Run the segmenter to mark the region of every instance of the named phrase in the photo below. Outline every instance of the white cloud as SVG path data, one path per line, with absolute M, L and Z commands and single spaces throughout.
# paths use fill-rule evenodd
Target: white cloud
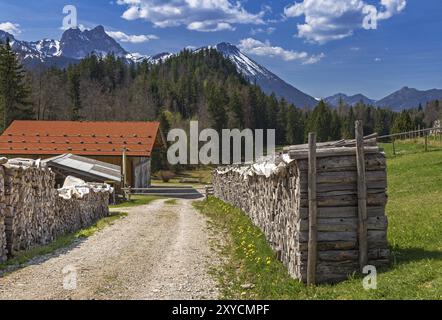
M 367 3 L 363 0 L 304 0 L 301 2 L 297 2 L 285 8 L 284 13 L 286 18 L 305 16 L 305 20 L 303 24 L 297 24 L 298 31 L 297 35 L 312 42 L 321 43 L 325 43 L 329 41 L 342 39 L 351 36 L 356 29 L 377 29 L 379 20 L 383 20 L 388 19 L 404 10 L 406 6 L 406 0 L 380 0 L 378 7 Z
M 264 24 L 263 18 L 266 12 L 265 8 L 257 13 L 251 13 L 246 10 L 239 1 L 229 0 L 117 0 L 118 5 L 125 5 L 127 8 L 122 17 L 127 20 L 131 20 L 142 19 L 151 22 L 155 27 L 164 28 L 184 25 L 190 30 L 208 32 L 234 30 L 234 24 Z
M 325 54 L 324 53 L 320 53 L 320 54 L 311 56 L 302 63 L 307 65 L 311 64 L 315 64 L 319 62 L 324 58 L 325 58 Z
M 290 50 L 287 50 L 281 47 L 276 46 L 272 46 L 269 41 L 263 42 L 252 38 L 248 38 L 240 41 L 239 46 L 240 50 L 246 53 L 255 55 L 259 56 L 263 56 L 275 58 L 279 58 L 285 61 L 289 61 L 298 60 L 305 64 L 313 64 L 318 62 L 326 56 L 322 53 L 318 55 L 310 55 L 305 52 L 298 52 Z
M 2 22 L 4 23 L 0 23 L 0 30 L 7 32 L 13 35 L 16 35 L 21 33 L 20 26 L 21 25 L 9 22 Z
M 199 22 L 194 22 L 190 23 L 187 27 L 188 30 L 204 32 L 208 32 L 227 31 L 233 31 L 237 29 L 230 24 L 225 22 L 219 22 L 203 21 L 201 22 L 197 21 Z
M 265 33 L 269 35 L 273 34 L 276 30 L 277 29 L 273 27 L 269 27 L 267 28 L 252 28 L 250 33 L 252 34 L 250 35 L 255 35 L 263 33 Z
M 123 32 L 119 31 L 106 31 L 107 34 L 111 37 L 117 40 L 122 42 L 137 43 L 142 43 L 158 39 L 158 37 L 154 35 L 129 35 Z
M 381 62 L 382 60 L 382 59 L 377 57 L 377 58 L 374 59 L 375 62 Z

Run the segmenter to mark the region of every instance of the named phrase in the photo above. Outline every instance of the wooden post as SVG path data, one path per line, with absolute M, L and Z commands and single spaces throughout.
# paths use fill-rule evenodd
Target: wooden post
M 395 137 L 393 137 L 392 140 L 393 151 L 393 155 L 396 155 L 395 142 Z
M 126 188 L 127 186 L 127 165 L 126 146 L 124 146 L 123 150 L 122 161 L 122 165 L 123 183 L 123 187 Z
M 356 121 L 356 130 L 357 158 L 358 189 L 358 213 L 359 225 L 358 229 L 359 251 L 359 262 L 361 270 L 368 264 L 368 255 L 367 232 L 367 223 L 368 219 L 367 214 L 367 188 L 366 183 L 365 160 L 364 149 L 363 132 L 363 128 L 362 121 Z
M 309 133 L 309 155 L 308 186 L 309 208 L 309 231 L 308 254 L 307 277 L 307 285 L 316 285 L 316 271 L 317 249 L 317 196 L 316 187 L 317 189 L 316 178 L 317 165 L 316 156 L 316 133 Z
M 429 151 L 428 150 L 428 135 L 429 134 L 425 133 L 425 152 Z

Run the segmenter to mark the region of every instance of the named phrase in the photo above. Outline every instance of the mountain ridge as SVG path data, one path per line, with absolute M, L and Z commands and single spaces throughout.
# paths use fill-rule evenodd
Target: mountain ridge
M 375 100 L 371 99 L 366 96 L 362 94 L 357 94 L 350 96 L 347 95 L 343 93 L 339 93 L 332 96 L 325 98 L 324 101 L 330 105 L 337 107 L 341 101 L 346 104 L 351 106 L 355 106 L 356 104 L 361 102 L 365 104 L 371 104 L 375 103 Z
M 424 106 L 429 102 L 442 99 L 442 89 L 420 90 L 406 86 L 394 92 L 379 100 L 373 100 L 361 94 L 356 94 L 351 96 L 341 93 L 323 99 L 325 102 L 334 107 L 338 106 L 341 99 L 347 105 L 353 106 L 362 101 L 364 104 L 371 105 L 382 108 L 389 108 L 395 111 L 399 111 L 419 107 L 419 105 Z
M 43 39 L 36 41 L 20 41 L 13 35 L 4 31 L 0 30 L 0 41 L 5 42 L 8 38 L 12 48 L 19 56 L 26 67 L 33 69 L 44 67 L 57 67 L 64 68 L 71 64 L 75 64 L 88 55 L 93 54 L 102 57 L 111 54 L 124 59 L 129 63 L 137 63 L 145 60 L 152 64 L 163 63 L 175 54 L 167 52 L 163 52 L 153 56 L 149 56 L 128 52 L 113 38 L 106 32 L 103 26 L 100 25 L 90 30 L 82 30 L 75 28 L 64 31 L 60 40 Z M 311 108 L 317 105 L 318 100 L 294 87 L 249 57 L 233 44 L 226 42 L 222 42 L 216 45 L 203 47 L 194 51 L 210 48 L 215 49 L 231 61 L 236 67 L 238 72 L 242 74 L 250 83 L 258 85 L 268 95 L 274 93 L 278 98 L 282 98 L 298 107 L 306 107 Z M 438 99 L 442 99 L 442 89 L 419 90 L 408 87 L 404 87 L 377 101 L 369 98 L 363 94 L 348 95 L 341 93 L 323 99 L 330 105 L 336 107 L 341 100 L 348 105 L 353 106 L 360 102 L 367 104 L 398 111 L 419 106 Z

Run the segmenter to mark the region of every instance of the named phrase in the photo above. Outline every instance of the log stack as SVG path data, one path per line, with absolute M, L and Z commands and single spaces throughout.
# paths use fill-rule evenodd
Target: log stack
M 6 243 L 5 222 L 5 211 L 6 205 L 4 202 L 5 197 L 4 182 L 4 170 L 3 166 L 0 165 L 0 263 L 6 261 L 7 255 Z M 0 158 L 0 164 L 3 164 L 7 162 L 7 159 L 2 158 L 1 160 Z
M 261 229 L 280 260 L 286 265 L 291 276 L 306 282 L 309 232 L 308 170 L 308 154 L 303 146 L 286 147 L 286 154 L 276 158 L 273 163 L 260 163 L 249 166 L 233 166 L 215 171 L 213 179 L 215 196 L 241 209 L 250 216 L 253 223 Z M 317 152 L 317 204 L 318 208 L 316 282 L 321 283 L 335 283 L 346 279 L 352 274 L 360 270 L 358 259 L 358 197 L 356 151 L 352 141 L 342 141 L 319 145 Z M 385 213 L 387 198 L 386 158 L 369 137 L 366 141 L 366 171 L 367 189 L 369 265 L 383 266 L 388 264 L 390 254 L 387 239 L 388 222 Z M 272 169 L 270 174 L 263 174 L 262 166 Z
M 66 190 L 55 190 L 55 175 L 50 169 L 40 166 L 40 162 L 24 159 L 5 161 L 0 160 L 0 261 L 5 261 L 6 252 L 10 257 L 21 251 L 50 243 L 59 236 L 76 231 L 92 224 L 99 219 L 109 214 L 108 205 L 110 191 L 97 185 L 86 185 L 81 187 L 89 192 L 83 197 L 76 196 L 68 198 L 61 197 Z

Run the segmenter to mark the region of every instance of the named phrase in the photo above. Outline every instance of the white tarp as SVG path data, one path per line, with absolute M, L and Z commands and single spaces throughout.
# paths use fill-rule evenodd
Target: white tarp
M 65 199 L 69 199 L 73 198 L 82 199 L 83 197 L 91 192 L 106 192 L 113 193 L 113 189 L 109 184 L 88 183 L 78 178 L 72 176 L 68 176 L 65 180 L 62 188 L 58 190 L 59 196 Z
M 261 158 L 252 164 L 236 165 L 225 167 L 218 168 L 216 171 L 219 174 L 225 174 L 229 172 L 235 172 L 243 175 L 246 180 L 248 176 L 258 175 L 263 176 L 267 178 L 271 177 L 272 175 L 276 175 L 287 167 L 294 160 L 290 159 L 289 154 L 279 154 L 277 155 L 273 155 Z

